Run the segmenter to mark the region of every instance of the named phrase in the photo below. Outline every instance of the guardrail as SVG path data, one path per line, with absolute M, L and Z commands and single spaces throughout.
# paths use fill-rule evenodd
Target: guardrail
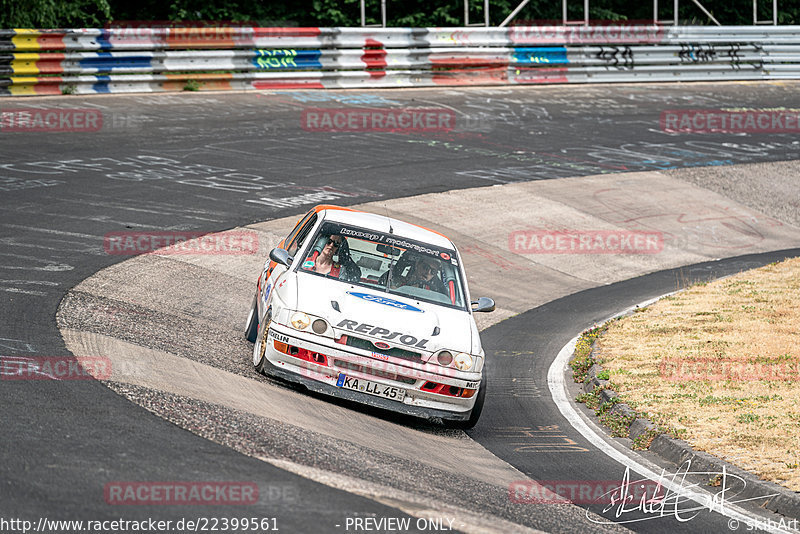
M 189 90 L 402 87 L 419 86 L 662 81 L 756 80 L 800 78 L 800 26 L 750 26 L 704 27 L 603 25 L 599 26 L 535 26 L 500 28 L 152 28 L 44 30 L 0 30 L 0 95 L 21 95 L 147 92 Z

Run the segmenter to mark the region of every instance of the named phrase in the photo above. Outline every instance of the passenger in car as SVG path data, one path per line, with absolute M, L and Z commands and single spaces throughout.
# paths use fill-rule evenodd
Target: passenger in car
M 339 235 L 320 236 L 311 254 L 302 265 L 304 269 L 326 275 L 346 281 L 360 281 L 361 271 L 350 256 L 346 239 Z M 339 261 L 333 261 L 335 256 Z

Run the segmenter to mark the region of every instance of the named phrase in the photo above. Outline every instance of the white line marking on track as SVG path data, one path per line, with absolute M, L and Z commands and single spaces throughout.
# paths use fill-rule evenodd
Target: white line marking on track
M 585 415 L 578 412 L 572 405 L 569 399 L 564 378 L 564 370 L 568 364 L 580 334 L 562 348 L 549 368 L 547 378 L 548 386 L 555 404 L 570 425 L 599 450 L 624 466 L 651 480 L 660 482 L 663 487 L 677 495 L 693 500 L 704 508 L 710 503 L 714 503 L 714 497 L 711 493 L 701 490 L 692 491 L 685 486 L 672 482 L 668 476 L 661 476 L 662 468 L 644 458 L 629 452 L 620 450 L 610 443 L 591 428 Z M 735 505 L 726 503 L 725 507 L 715 506 L 713 511 L 721 514 L 744 525 L 755 524 L 763 525 L 765 519 L 754 515 Z M 611 317 L 618 317 L 637 307 L 644 307 L 662 298 L 673 294 L 674 292 L 641 303 Z M 783 534 L 793 534 L 798 531 L 774 527 L 768 531 Z

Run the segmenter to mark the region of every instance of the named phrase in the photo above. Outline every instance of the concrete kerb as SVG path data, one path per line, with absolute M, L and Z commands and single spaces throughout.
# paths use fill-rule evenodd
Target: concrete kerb
M 628 438 L 635 442 L 639 439 L 645 438 L 648 433 L 656 433 L 647 449 L 667 461 L 679 466 L 689 461 L 695 471 L 720 473 L 724 472 L 744 480 L 744 486 L 732 487 L 741 499 L 759 501 L 762 508 L 792 518 L 800 518 L 800 493 L 792 491 L 770 481 L 762 480 L 757 476 L 711 454 L 696 450 L 687 442 L 658 431 L 658 426 L 647 418 L 640 417 L 627 403 L 617 402 L 610 412 L 622 416 L 635 417 L 629 427 Z M 598 394 L 602 403 L 618 399 L 619 395 L 609 387 L 609 380 L 597 378 L 604 369 L 600 364 L 593 364 L 587 373 L 587 377 L 582 387 L 584 392 L 591 393 L 600 387 Z M 637 310 L 644 308 L 667 296 L 675 294 L 672 292 L 636 306 L 600 324 L 605 324 L 614 319 L 631 315 Z

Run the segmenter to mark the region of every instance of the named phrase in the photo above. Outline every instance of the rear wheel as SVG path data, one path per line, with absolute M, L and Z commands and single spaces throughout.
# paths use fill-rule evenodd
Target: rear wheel
M 253 364 L 256 371 L 264 375 L 267 362 L 265 354 L 268 341 L 269 328 L 271 321 L 271 309 L 268 309 L 264 317 L 263 321 L 259 326 L 255 342 L 253 356 Z
M 258 334 L 258 328 L 259 324 L 258 317 L 258 292 L 256 292 L 252 302 L 251 308 L 246 321 L 245 334 L 246 339 L 250 342 L 255 342 Z

